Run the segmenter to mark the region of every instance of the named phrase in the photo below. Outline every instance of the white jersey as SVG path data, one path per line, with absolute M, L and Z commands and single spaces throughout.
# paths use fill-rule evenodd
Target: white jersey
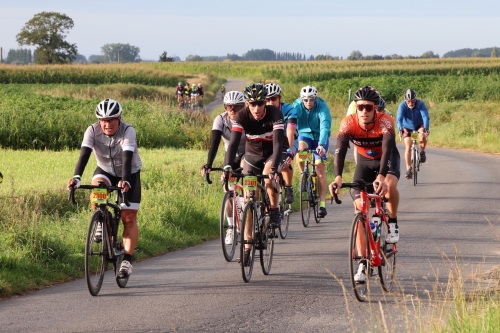
M 224 141 L 225 150 L 227 151 L 230 139 L 232 123 L 227 112 L 225 112 L 215 117 L 213 125 L 212 130 L 216 130 L 222 132 L 222 138 Z M 246 138 L 245 134 L 243 133 L 240 140 L 238 147 L 238 151 L 237 152 L 238 156 L 243 156 L 245 152 Z
M 117 177 L 122 177 L 122 169 L 123 165 L 122 156 L 123 151 L 133 151 L 131 174 L 136 173 L 141 169 L 142 163 L 139 155 L 136 138 L 136 130 L 130 125 L 120 121 L 119 127 L 116 133 L 112 136 L 105 135 L 98 121 L 88 127 L 83 137 L 82 147 L 87 147 L 92 149 L 96 157 L 98 167 L 108 173 Z

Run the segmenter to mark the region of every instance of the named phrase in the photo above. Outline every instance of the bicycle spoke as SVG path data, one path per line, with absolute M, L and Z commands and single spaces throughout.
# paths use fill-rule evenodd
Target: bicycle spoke
M 349 259 L 349 263 L 351 279 L 353 290 L 358 301 L 362 302 L 367 299 L 369 288 L 369 282 L 372 270 L 370 262 L 371 258 L 368 241 L 368 234 L 364 224 L 365 222 L 362 214 L 357 214 L 354 218 L 352 225 L 350 238 Z M 365 275 L 365 281 L 362 283 L 355 281 L 355 275 L 357 274 L 360 263 L 365 263 L 365 269 L 363 272 Z M 359 252 L 358 249 L 363 248 L 358 242 L 362 241 L 363 235 L 365 239 L 363 252 Z
M 386 243 L 385 239 L 388 232 L 388 225 L 383 221 L 381 226 L 380 245 L 380 249 L 383 260 L 383 265 L 378 267 L 378 271 L 381 285 L 384 291 L 388 292 L 392 290 L 394 283 L 396 268 L 396 255 L 395 248 L 394 244 L 390 244 Z
M 220 218 L 220 239 L 224 257 L 226 261 L 231 262 L 233 258 L 235 252 L 237 241 L 236 242 L 237 233 L 237 229 L 235 226 L 237 217 L 237 213 L 235 208 L 233 204 L 233 198 L 234 192 L 228 191 L 224 195 L 221 207 Z M 232 217 L 233 221 L 231 224 L 229 223 L 228 216 Z
M 300 209 L 302 221 L 304 227 L 308 227 L 312 208 L 310 204 L 310 202 L 308 194 L 308 187 L 309 189 L 308 182 L 309 175 L 305 168 L 305 171 L 301 176 L 301 180 L 299 189 L 300 193 Z
M 100 210 L 94 211 L 94 213 L 89 224 L 86 243 L 85 254 L 85 275 L 87 284 L 89 291 L 92 296 L 97 296 L 101 288 L 108 261 L 107 260 L 106 246 L 107 230 L 104 219 Z M 99 238 L 96 233 L 99 223 L 101 226 L 101 235 Z
M 256 248 L 255 247 L 256 232 L 255 227 L 257 224 L 257 215 L 253 201 L 246 204 L 243 214 L 243 222 L 241 226 L 241 235 L 242 239 L 240 249 L 240 259 L 239 261 L 241 265 L 242 273 L 243 280 L 247 283 L 249 282 L 253 271 L 255 252 Z M 247 229 L 252 229 L 251 238 L 245 239 L 245 234 Z M 247 258 L 245 258 L 245 251 L 248 247 L 249 251 L 248 252 Z

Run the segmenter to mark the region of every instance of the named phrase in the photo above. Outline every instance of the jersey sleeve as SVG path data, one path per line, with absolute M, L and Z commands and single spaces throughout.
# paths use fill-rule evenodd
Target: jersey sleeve
M 224 127 L 223 120 L 221 115 L 220 115 L 215 118 L 213 123 L 212 130 L 216 130 L 222 132 L 223 132 Z
M 345 158 L 349 144 L 349 140 L 351 135 L 350 128 L 352 124 L 353 120 L 351 116 L 344 118 L 341 122 L 338 135 L 337 136 L 337 146 L 335 151 L 334 166 L 334 171 L 336 176 L 342 176 L 342 174 L 345 162 Z
M 93 127 L 91 124 L 86 130 L 84 134 L 84 137 L 82 142 L 81 147 L 87 147 L 93 150 L 95 142 L 94 131 Z
M 319 115 L 320 123 L 320 135 L 318 143 L 324 145 L 322 146 L 326 146 L 327 143 L 330 135 L 331 129 L 331 124 L 332 120 L 329 109 L 328 108 L 325 103 L 322 109 L 322 111 Z
M 137 146 L 136 137 L 136 133 L 135 129 L 131 126 L 130 126 L 125 130 L 124 137 L 122 144 L 122 150 L 125 151 L 130 151 L 134 152 Z

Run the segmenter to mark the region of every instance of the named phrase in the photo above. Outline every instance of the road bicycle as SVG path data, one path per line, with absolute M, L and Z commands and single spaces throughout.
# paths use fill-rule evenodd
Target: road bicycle
M 370 279 L 373 275 L 376 267 L 378 270 L 378 274 L 382 288 L 386 292 L 391 291 L 394 285 L 396 270 L 396 264 L 397 244 L 390 244 L 386 242 L 386 237 L 389 229 L 388 222 L 389 215 L 383 199 L 378 194 L 368 194 L 367 187 L 372 185 L 372 183 L 365 183 L 362 179 L 351 183 L 342 183 L 342 188 L 354 188 L 360 191 L 361 206 L 361 211 L 355 214 L 352 224 L 350 238 L 349 259 L 350 275 L 353 288 L 356 297 L 361 303 L 367 299 L 370 288 Z M 354 277 L 358 270 L 358 264 L 361 262 L 365 263 L 365 270 L 366 282 L 360 283 L 355 281 Z M 372 198 L 375 202 L 375 207 L 373 213 L 372 222 L 369 218 L 370 201 Z M 338 205 L 342 203 L 333 189 L 333 198 Z M 376 224 L 371 227 L 371 223 Z
M 97 205 L 97 209 L 93 213 L 89 225 L 86 239 L 85 254 L 85 276 L 89 292 L 93 296 L 97 296 L 102 286 L 104 275 L 109 263 L 113 264 L 116 282 L 120 288 L 125 288 L 128 281 L 128 277 L 122 277 L 119 273 L 119 269 L 124 253 L 123 243 L 120 236 L 118 236 L 118 231 L 121 215 L 121 209 L 119 201 L 120 196 L 126 206 L 130 206 L 127 196 L 122 192 L 122 188 L 114 186 L 107 186 L 103 181 L 99 181 L 99 185 L 80 185 L 79 189 L 88 189 L 92 190 L 91 202 Z M 74 196 L 75 187 L 70 187 L 68 200 L 76 205 L 77 203 Z M 112 191 L 116 191 L 116 197 L 114 202 L 110 201 Z M 95 234 L 98 227 L 101 227 L 101 237 Z
M 228 181 L 228 188 L 223 197 L 220 213 L 220 237 L 223 254 L 226 261 L 231 262 L 233 258 L 237 244 L 241 242 L 241 237 L 240 233 L 244 204 L 244 197 L 243 186 L 238 182 L 239 178 L 232 176 Z M 226 244 L 226 235 L 228 230 L 232 230 L 232 239 L 231 244 Z M 208 184 L 212 184 L 209 173 L 205 173 L 205 180 Z M 223 168 L 212 168 L 211 171 L 223 171 Z M 233 217 L 233 223 L 228 222 L 228 218 Z
M 420 146 L 417 140 L 420 134 L 416 131 L 412 131 L 411 134 L 412 143 L 411 158 L 411 162 L 413 177 L 414 186 L 416 186 L 418 182 L 417 179 L 418 172 L 420 168 L 421 164 L 420 157 Z
M 321 219 L 318 215 L 319 211 L 319 204 L 320 200 L 319 195 L 319 185 L 316 170 L 317 164 L 310 160 L 314 157 L 314 150 L 302 150 L 297 153 L 299 162 L 304 162 L 304 168 L 301 176 L 299 189 L 300 195 L 300 209 L 303 226 L 308 228 L 311 212 L 314 216 L 316 223 L 320 223 Z M 309 170 L 309 166 L 312 166 L 311 171 Z
M 244 281 L 248 284 L 252 275 L 256 250 L 260 251 L 260 261 L 263 273 L 266 275 L 270 274 L 274 250 L 274 240 L 277 236 L 276 229 L 271 227 L 269 214 L 270 208 L 270 200 L 264 185 L 264 179 L 268 179 L 268 175 L 242 174 L 237 174 L 233 173 L 232 177 L 243 178 L 243 189 L 248 192 L 248 197 L 243 212 L 243 218 L 241 226 L 241 232 L 242 238 L 240 244 L 240 257 L 238 261 L 241 265 L 242 276 Z M 249 236 L 245 234 L 247 227 L 252 229 L 248 232 L 250 239 L 244 239 Z M 227 191 L 229 190 L 227 180 L 224 185 Z M 277 191 L 276 185 L 273 179 L 273 189 Z M 259 191 L 259 199 L 257 200 L 255 191 Z M 246 249 L 248 252 L 248 258 L 245 258 Z M 229 179 L 227 173 L 225 179 Z

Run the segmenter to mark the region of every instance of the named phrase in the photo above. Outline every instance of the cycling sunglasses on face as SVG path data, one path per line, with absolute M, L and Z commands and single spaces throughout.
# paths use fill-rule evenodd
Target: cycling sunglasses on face
M 304 103 L 310 102 L 314 102 L 315 100 L 315 98 L 308 98 L 310 99 L 305 98 L 303 99 L 302 99 Z
M 244 105 L 226 105 L 224 106 L 227 111 L 230 111 L 237 112 L 243 109 L 244 107 Z
M 273 102 L 277 100 L 278 100 L 279 97 L 277 96 L 271 96 L 273 97 L 266 98 L 267 103 L 269 101 L 273 101 Z
M 365 111 L 369 112 L 374 111 L 375 105 L 365 104 L 356 104 L 356 109 L 359 111 L 367 110 Z
M 264 105 L 265 103 L 265 101 L 257 101 L 255 102 L 249 102 L 249 105 L 253 107 L 258 106 L 260 107 Z

